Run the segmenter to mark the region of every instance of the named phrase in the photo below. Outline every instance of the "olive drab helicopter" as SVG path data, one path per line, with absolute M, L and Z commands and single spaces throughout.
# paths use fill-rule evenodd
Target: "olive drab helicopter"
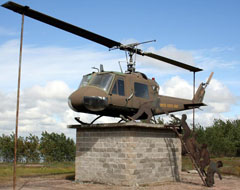
M 68 99 L 69 106 L 73 111 L 100 115 L 90 123 L 91 124 L 101 117 L 103 116 L 118 117 L 122 120 L 131 119 L 129 120 L 147 119 L 147 123 L 151 121 L 152 116 L 185 110 L 198 108 L 205 105 L 203 101 L 205 90 L 212 77 L 213 72 L 206 83 L 201 83 L 197 91 L 191 100 L 174 97 L 164 96 L 158 94 L 159 86 L 154 78 L 150 79 L 143 73 L 136 71 L 133 56 L 136 55 L 146 56 L 193 72 L 195 77 L 195 72 L 203 71 L 202 69 L 186 64 L 149 52 L 145 52 L 136 47 L 143 43 L 134 43 L 125 45 L 118 42 L 81 28 L 57 19 L 31 9 L 27 6 L 23 6 L 12 2 L 8 2 L 2 5 L 2 6 L 13 11 L 66 31 L 102 45 L 106 46 L 109 50 L 118 49 L 125 51 L 128 55 L 129 59 L 127 63 L 127 70 L 125 73 L 121 72 L 104 71 L 102 64 L 98 72 L 94 72 L 84 75 L 78 89 L 71 94 Z M 86 124 L 78 118 L 74 118 L 82 124 Z M 142 42 L 147 43 L 152 41 Z

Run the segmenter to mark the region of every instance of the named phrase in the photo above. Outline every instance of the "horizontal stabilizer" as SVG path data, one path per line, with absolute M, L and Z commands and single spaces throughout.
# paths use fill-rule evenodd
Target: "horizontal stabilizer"
M 189 109 L 198 108 L 202 106 L 208 106 L 206 104 L 202 103 L 194 103 L 190 104 L 184 104 L 184 108 L 187 109 Z

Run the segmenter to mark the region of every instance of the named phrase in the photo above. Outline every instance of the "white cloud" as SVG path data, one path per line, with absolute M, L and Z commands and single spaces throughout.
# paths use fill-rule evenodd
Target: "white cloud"
M 230 111 L 231 106 L 236 103 L 237 99 L 236 98 L 230 91 L 230 90 L 219 81 L 215 79 L 212 79 L 209 86 L 207 87 L 207 91 L 205 99 L 205 101 L 209 106 L 210 111 L 215 113 L 219 113 L 226 112 Z
M 11 30 L 0 26 L 0 36 L 14 36 L 18 33 Z
M 232 51 L 235 49 L 233 47 L 229 47 L 225 46 L 226 47 L 215 47 L 210 49 L 211 52 L 220 52 L 220 53 L 228 51 Z
M 182 62 L 187 64 L 194 65 L 194 59 L 192 53 L 189 51 L 177 49 L 174 45 L 169 45 L 157 50 L 153 49 L 155 48 L 151 48 L 147 51 L 153 52 L 160 55 Z
M 195 125 L 196 127 L 199 123 L 202 127 L 208 127 L 212 125 L 214 120 L 214 119 L 218 119 L 225 120 L 230 119 L 219 113 L 213 113 L 199 110 L 195 110 Z M 190 127 L 192 127 L 193 121 L 193 115 L 192 110 L 188 110 L 190 111 L 185 111 L 179 112 L 175 114 L 174 115 L 180 119 L 182 114 L 186 114 L 187 116 L 187 122 Z M 169 117 L 171 116 L 164 116 L 163 118 L 165 122 L 169 122 L 171 118 Z
M 193 95 L 193 89 L 192 85 L 190 85 L 187 81 L 183 79 L 178 76 L 174 76 L 176 77 L 173 77 L 165 83 L 164 83 L 162 87 L 160 87 L 160 94 L 176 97 L 188 99 L 192 99 Z
M 67 104 L 67 98 L 73 90 L 69 87 L 76 88 L 80 82 L 82 75 L 92 71 L 91 66 L 99 67 L 100 64 L 104 64 L 106 70 L 119 70 L 117 62 L 119 59 L 119 55 L 115 53 L 101 52 L 91 49 L 74 48 L 76 49 L 49 46 L 47 47 L 39 47 L 25 44 L 23 50 L 22 73 L 20 108 L 19 135 L 26 135 L 30 132 L 39 135 L 42 131 L 46 130 L 50 132 L 63 132 L 70 136 L 74 137 L 75 130 L 67 129 L 66 125 L 76 123 L 73 118 L 80 115 L 70 110 Z M 0 99 L 0 133 L 9 134 L 15 130 L 16 100 L 16 94 L 19 45 L 19 40 L 12 40 L 0 45 L 0 68 L 1 72 L 0 79 Z M 95 117 L 94 115 L 81 114 L 81 119 L 86 122 L 92 121 Z M 102 118 L 98 121 L 107 122 L 115 121 L 114 119 Z
M 195 66 L 194 60 L 194 56 L 193 58 L 192 52 L 184 50 L 180 50 L 175 47 L 176 46 L 170 45 L 157 50 L 156 48 L 151 47 L 146 50 L 146 52 L 151 52 L 168 58 L 179 61 L 180 62 L 191 65 Z M 183 70 L 178 68 L 178 67 L 170 65 L 170 64 L 144 56 L 138 56 L 137 59 L 141 63 L 138 65 L 143 66 L 148 68 L 143 68 L 146 72 L 150 72 L 155 70 L 157 74 L 174 74 L 182 72 Z
M 19 126 L 19 136 L 25 136 L 31 133 L 39 135 L 44 131 L 62 133 L 62 132 L 71 137 L 75 139 L 75 130 L 67 128 L 67 125 L 74 124 L 78 124 L 73 118 L 80 115 L 82 120 L 85 122 L 89 122 L 93 120 L 97 116 L 86 114 L 73 112 L 67 105 L 67 99 L 70 94 L 73 90 L 70 89 L 65 82 L 61 81 L 50 81 L 44 86 L 36 85 L 28 89 L 24 89 L 21 93 L 20 103 Z M 16 97 L 9 94 L 0 93 L 0 97 L 5 101 L 0 101 L 0 107 L 5 109 L 0 109 L 0 134 L 9 134 L 15 131 L 15 118 L 16 106 L 15 108 Z M 103 117 L 97 122 L 116 122 L 115 118 Z M 10 104 L 6 104 L 6 102 L 11 102 Z
M 204 126 L 209 126 L 213 121 L 213 120 L 217 118 L 222 119 L 231 119 L 233 118 L 228 118 L 224 116 L 224 113 L 228 112 L 232 106 L 236 103 L 236 98 L 230 91 L 230 90 L 219 81 L 215 79 L 212 79 L 209 86 L 207 87 L 205 97 L 203 102 L 207 104 L 209 106 L 205 107 L 201 107 L 201 110 L 196 109 L 196 115 L 195 119 L 196 119 L 195 123 L 199 123 Z M 165 83 L 163 85 L 160 90 L 160 94 L 177 97 L 181 98 L 192 99 L 193 95 L 192 94 L 192 86 L 185 80 L 179 77 L 180 76 L 176 76 L 174 77 L 173 77 Z M 187 111 L 183 113 L 186 113 L 188 116 L 188 122 L 192 124 L 192 111 Z M 182 113 L 184 112 L 182 112 L 178 113 L 175 114 L 179 116 L 180 118 Z M 168 117 L 164 117 L 167 122 L 169 119 Z
M 204 101 L 208 106 L 207 105 L 206 111 L 210 112 L 211 113 L 222 113 L 230 111 L 231 106 L 237 103 L 237 97 L 228 89 L 229 88 L 219 81 L 213 78 L 210 83 L 206 89 L 206 91 Z M 193 89 L 192 84 L 183 79 L 178 76 L 174 76 L 166 82 L 160 87 L 160 94 L 171 96 L 188 99 L 192 99 L 193 95 Z M 196 86 L 196 91 L 198 87 L 199 86 Z
M 35 84 L 43 84 L 49 81 L 56 80 L 63 80 L 72 83 L 76 83 L 76 86 L 80 82 L 82 75 L 88 73 L 92 71 L 91 66 L 99 67 L 100 64 L 104 64 L 105 70 L 119 70 L 118 65 L 119 55 L 115 53 L 109 53 L 108 51 L 102 52 L 97 51 L 92 49 L 74 48 L 64 48 L 51 46 L 45 47 L 38 47 L 31 45 L 24 45 L 23 49 L 22 70 L 22 83 L 23 87 L 29 87 Z M 1 69 L 0 81 L 9 81 L 6 83 L 1 83 L 0 87 L 4 89 L 9 88 L 15 88 L 17 82 L 18 60 L 19 44 L 17 40 L 12 40 L 7 42 L 0 46 L 0 71 Z
M 29 89 L 23 90 L 21 94 L 20 104 L 19 125 L 19 134 L 27 135 L 27 133 L 32 133 L 40 135 L 43 130 L 51 131 L 65 132 L 69 134 L 71 133 L 65 129 L 67 124 L 63 122 L 64 115 L 67 111 L 69 109 L 67 103 L 67 98 L 71 91 L 65 83 L 61 81 L 52 81 L 43 86 L 39 86 L 37 85 Z M 6 109 L 0 111 L 1 123 L 1 133 L 3 128 L 5 129 L 4 132 L 10 133 L 15 130 L 15 113 L 16 107 L 11 105 L 12 104 L 7 105 L 0 101 L 0 107 L 4 107 Z M 1 96 L 8 102 L 16 102 L 16 98 L 10 94 L 5 94 L 1 93 Z
M 239 67 L 239 63 L 240 64 L 238 60 L 230 59 L 229 60 L 229 55 L 230 57 L 233 55 L 234 51 L 237 52 L 238 52 L 238 50 L 232 47 L 213 47 L 215 48 L 206 49 L 192 50 L 191 52 L 194 57 L 195 60 L 199 67 L 204 69 L 205 70 L 227 69 L 230 70 Z

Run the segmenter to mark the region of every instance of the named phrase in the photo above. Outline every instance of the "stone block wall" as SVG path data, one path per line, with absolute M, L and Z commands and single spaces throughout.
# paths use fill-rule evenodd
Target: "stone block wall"
M 77 138 L 76 145 L 77 145 L 75 166 L 76 168 L 75 180 L 81 182 L 95 182 L 123 185 L 147 184 L 168 181 L 179 181 L 181 168 L 181 145 L 180 141 L 176 136 L 174 132 L 168 129 L 158 128 L 149 128 L 134 126 L 126 126 L 122 127 L 85 127 L 77 128 Z

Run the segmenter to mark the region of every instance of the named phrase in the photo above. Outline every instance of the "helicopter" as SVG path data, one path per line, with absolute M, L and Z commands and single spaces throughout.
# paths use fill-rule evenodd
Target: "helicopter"
M 203 102 L 206 87 L 208 86 L 213 75 L 213 73 L 211 73 L 206 83 L 201 83 L 198 88 L 192 99 L 185 99 L 174 97 L 159 95 L 159 86 L 154 78 L 150 79 L 143 73 L 136 71 L 136 63 L 133 59 L 134 55 L 146 56 L 190 71 L 194 73 L 194 81 L 195 79 L 195 73 L 203 70 L 202 69 L 165 57 L 149 52 L 145 52 L 137 47 L 141 44 L 148 43 L 153 41 L 148 41 L 140 43 L 124 44 L 105 37 L 63 21 L 31 9 L 27 6 L 23 6 L 10 1 L 3 4 L 2 7 L 9 9 L 15 12 L 29 17 L 71 33 L 107 47 L 109 50 L 113 50 L 117 49 L 125 51 L 129 58 L 127 62 L 127 70 L 125 73 L 121 72 L 105 71 L 101 64 L 97 72 L 89 73 L 83 76 L 82 80 L 77 90 L 76 90 L 69 96 L 68 101 L 69 106 L 73 111 L 98 115 L 100 115 L 89 124 L 93 124 L 98 119 L 103 116 L 118 117 L 122 119 L 118 122 L 132 120 L 139 120 L 146 119 L 147 124 L 151 122 L 151 118 L 158 115 L 198 108 L 202 106 L 207 106 Z M 82 124 L 88 124 L 76 117 L 75 119 Z

